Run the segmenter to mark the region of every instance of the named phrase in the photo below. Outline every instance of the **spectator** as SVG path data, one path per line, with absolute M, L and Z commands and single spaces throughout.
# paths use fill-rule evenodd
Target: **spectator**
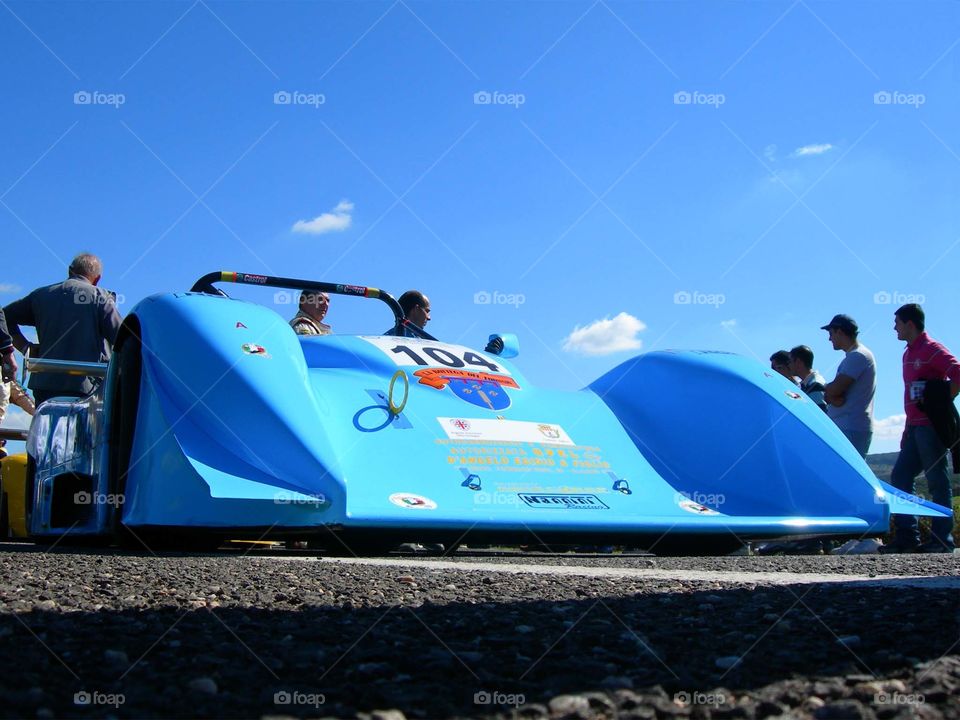
M 312 290 L 303 290 L 299 298 L 299 309 L 296 315 L 291 319 L 290 324 L 297 335 L 327 335 L 332 334 L 332 328 L 323 322 L 329 308 L 329 298 L 326 292 Z
M 35 414 L 35 406 L 31 398 L 14 378 L 7 382 L 0 382 L 0 423 L 1 425 L 6 415 L 7 409 L 10 403 L 17 405 L 25 412 L 31 416 Z
M 784 350 L 778 350 L 770 356 L 771 368 L 785 377 L 792 382 L 796 383 L 790 368 L 790 354 Z
M 32 401 L 16 381 L 15 374 L 18 367 L 14 352 L 12 340 L 8 332 L 4 313 L 0 308 L 0 371 L 2 375 L 0 379 L 0 424 L 4 420 L 8 406 L 11 400 L 29 414 L 34 415 L 34 406 Z
M 936 419 L 930 411 L 931 389 L 936 381 L 950 381 L 941 383 L 949 397 L 948 404 L 953 411 L 953 400 L 960 392 L 960 362 L 941 344 L 931 339 L 925 331 L 925 313 L 918 304 L 906 304 L 895 312 L 895 328 L 898 339 L 907 343 L 903 358 L 904 399 L 906 423 L 899 454 L 891 475 L 891 484 L 905 492 L 913 495 L 915 476 L 923 469 L 933 501 L 946 507 L 951 507 L 951 484 L 947 469 L 947 449 L 938 432 Z M 953 518 L 933 518 L 931 525 L 931 540 L 921 546 L 917 516 L 894 515 L 895 537 L 893 541 L 881 548 L 881 552 L 891 553 L 912 552 L 952 552 L 955 546 L 952 534 Z M 958 470 L 955 458 L 954 473 Z
M 408 290 L 400 296 L 398 300 L 405 317 L 405 325 L 414 325 L 416 329 L 423 330 L 431 318 L 430 314 L 431 310 L 429 300 L 422 292 L 415 290 Z M 400 334 L 406 337 L 421 337 L 413 330 L 405 326 Z M 383 334 L 388 335 L 397 335 L 396 328 L 391 328 Z
M 790 372 L 801 379 L 800 387 L 807 396 L 819 407 L 826 412 L 827 404 L 824 398 L 825 393 L 826 381 L 813 367 L 814 353 L 808 346 L 802 345 L 792 348 L 789 354 L 790 360 Z
M 15 348 L 11 337 L 8 330 L 4 311 L 0 307 L 0 368 L 2 368 L 3 380 L 14 377 L 17 370 L 18 366 L 14 353 Z
M 89 362 L 105 362 L 109 360 L 112 348 L 122 321 L 112 293 L 97 287 L 102 275 L 102 263 L 94 254 L 82 253 L 74 258 L 68 269 L 68 280 L 36 289 L 27 296 L 7 305 L 4 310 L 14 345 L 24 354 L 30 345 L 18 327 L 24 325 L 35 326 L 39 343 L 30 349 L 32 357 Z M 29 384 L 38 405 L 51 397 L 62 395 L 81 397 L 93 391 L 99 381 L 95 378 L 55 373 L 36 373 L 31 376 Z
M 838 314 L 826 325 L 820 329 L 827 330 L 834 349 L 845 351 L 845 356 L 839 366 L 835 379 L 825 386 L 825 399 L 828 404 L 828 414 L 859 453 L 865 458 L 872 440 L 873 401 L 876 387 L 876 364 L 872 352 L 858 341 L 859 329 L 854 319 L 845 314 Z

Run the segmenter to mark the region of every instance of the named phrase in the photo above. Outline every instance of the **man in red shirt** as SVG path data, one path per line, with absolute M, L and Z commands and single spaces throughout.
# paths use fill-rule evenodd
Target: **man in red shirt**
M 931 339 L 925 331 L 925 313 L 918 304 L 906 304 L 895 312 L 895 328 L 899 339 L 908 343 L 903 356 L 904 399 L 906 422 L 899 456 L 892 472 L 891 483 L 900 490 L 913 494 L 915 476 L 923 469 L 934 502 L 951 508 L 951 485 L 947 467 L 948 452 L 927 415 L 918 403 L 923 397 L 925 382 L 932 380 L 949 380 L 951 397 L 955 398 L 960 392 L 960 362 L 941 344 Z M 918 520 L 915 516 L 895 515 L 895 540 L 882 548 L 881 552 L 952 552 L 955 546 L 952 534 L 952 518 L 933 518 L 932 523 L 932 539 L 923 545 L 919 543 Z

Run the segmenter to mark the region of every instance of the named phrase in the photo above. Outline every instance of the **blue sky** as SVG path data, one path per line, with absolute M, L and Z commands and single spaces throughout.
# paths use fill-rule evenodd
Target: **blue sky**
M 378 286 L 395 293 L 420 287 L 432 298 L 434 335 L 480 346 L 491 331 L 516 331 L 522 339 L 521 366 L 533 382 L 576 389 L 637 351 L 678 347 L 722 349 L 759 357 L 803 342 L 815 349 L 818 369 L 831 378 L 840 358 L 818 328 L 839 311 L 856 317 L 879 365 L 874 452 L 896 449 L 903 395 L 892 311 L 910 295 L 923 300 L 931 334 L 960 352 L 960 324 L 956 321 L 960 158 L 960 5 L 944 2 L 364 2 L 0 2 L 0 38 L 5 58 L 0 113 L 0 231 L 8 261 L 0 281 L 0 303 L 61 278 L 71 256 L 83 248 L 103 256 L 105 285 L 122 295 L 124 313 L 150 293 L 185 289 L 209 270 L 228 269 Z M 328 320 L 338 332 L 379 331 L 390 322 L 380 304 L 335 298 Z M 272 293 L 248 295 L 272 303 Z

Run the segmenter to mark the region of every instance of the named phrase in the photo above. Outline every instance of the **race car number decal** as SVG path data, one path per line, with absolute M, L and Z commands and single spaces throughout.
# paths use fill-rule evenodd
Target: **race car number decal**
M 478 371 L 510 376 L 510 373 L 499 365 L 490 357 L 464 346 L 412 338 L 385 336 L 366 336 L 362 338 L 380 349 L 399 366 L 439 366 L 448 368 Z

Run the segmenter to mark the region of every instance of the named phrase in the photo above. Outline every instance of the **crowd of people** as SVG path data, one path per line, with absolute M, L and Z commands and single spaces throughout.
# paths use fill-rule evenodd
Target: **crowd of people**
M 95 389 L 95 378 L 63 373 L 31 373 L 29 385 L 33 398 L 16 382 L 16 349 L 26 357 L 85 362 L 107 362 L 122 322 L 114 294 L 99 287 L 104 265 L 97 256 L 82 252 L 70 262 L 66 280 L 36 290 L 0 309 L 0 363 L 3 377 L 0 386 L 0 423 L 11 401 L 32 416 L 37 405 L 55 396 L 83 397 Z M 919 304 L 908 304 L 896 309 L 894 326 L 898 339 L 907 344 L 903 357 L 904 402 L 906 425 L 890 482 L 899 489 L 913 495 L 916 475 L 924 471 L 933 502 L 951 508 L 952 496 L 947 459 L 951 454 L 954 473 L 960 472 L 960 419 L 953 401 L 960 392 L 960 361 L 925 332 L 925 314 Z M 806 344 L 771 354 L 771 368 L 794 383 L 833 420 L 851 444 L 865 459 L 872 441 L 873 403 L 876 387 L 876 363 L 873 353 L 859 341 L 859 326 L 849 314 L 837 314 L 823 327 L 834 349 L 845 353 L 834 378 L 829 383 L 814 367 L 814 353 Z M 917 517 L 896 515 L 894 539 L 881 548 L 882 552 L 953 552 L 952 518 L 934 518 L 929 541 L 921 544 Z M 289 325 L 300 335 L 331 335 L 332 327 L 324 321 L 331 303 L 327 293 L 306 289 L 299 295 L 298 310 Z M 409 290 L 398 299 L 405 318 L 400 326 L 385 333 L 419 337 L 430 318 L 430 301 L 421 291 Z M 37 343 L 28 342 L 20 326 L 32 326 L 36 329 Z
M 925 328 L 925 313 L 920 305 L 912 303 L 898 308 L 894 314 L 894 328 L 898 339 L 906 343 L 903 361 L 904 403 L 906 422 L 899 454 L 891 475 L 891 483 L 898 489 L 913 496 L 916 476 L 923 471 L 934 503 L 952 508 L 951 480 L 948 470 L 948 456 L 952 456 L 953 473 L 960 473 L 960 419 L 953 401 L 960 392 L 960 362 L 946 347 L 929 336 Z M 780 349 L 770 356 L 771 368 L 794 383 L 829 416 L 862 457 L 866 458 L 873 436 L 873 402 L 876 389 L 876 361 L 872 352 L 859 341 L 859 328 L 853 317 L 839 313 L 820 329 L 826 330 L 833 348 L 844 353 L 834 379 L 828 383 L 814 368 L 814 354 L 807 345 L 799 345 L 788 351 Z M 955 549 L 952 518 L 933 518 L 931 525 L 931 538 L 921 544 L 917 516 L 894 515 L 895 534 L 892 541 L 879 548 L 881 553 L 951 552 Z M 802 549 L 815 547 L 802 544 L 794 547 Z

